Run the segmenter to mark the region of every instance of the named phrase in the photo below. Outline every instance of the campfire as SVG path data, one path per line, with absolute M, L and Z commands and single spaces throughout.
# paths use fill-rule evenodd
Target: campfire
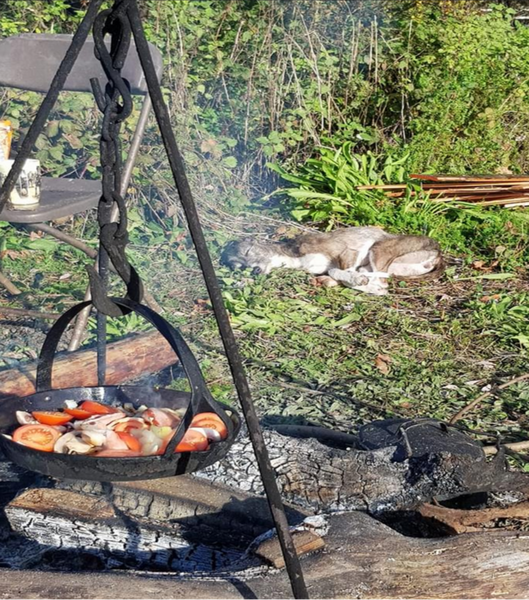
M 491 590 L 504 592 L 507 597 L 522 597 L 526 587 L 529 545 L 527 495 L 529 489 L 526 475 L 507 471 L 501 457 L 488 464 L 479 445 L 460 432 L 431 420 L 373 422 L 361 429 L 355 439 L 335 439 L 332 431 L 317 431 L 321 440 L 286 436 L 269 429 L 263 434 L 283 497 L 287 502 L 286 514 L 312 597 L 408 597 L 485 598 Z M 258 597 L 282 597 L 290 595 L 280 544 L 274 533 L 249 435 L 243 429 L 224 459 L 190 476 L 112 483 L 54 479 L 29 474 L 5 462 L 3 480 L 9 480 L 11 501 L 4 507 L 8 529 L 0 555 L 3 564 L 24 569 L 31 567 L 60 570 L 65 581 L 72 570 L 106 573 L 109 581 L 125 568 L 140 587 L 163 580 L 162 594 L 193 594 L 210 598 L 213 590 L 222 597 L 234 597 L 233 582 L 241 582 Z M 440 586 L 443 577 L 451 581 L 450 588 Z

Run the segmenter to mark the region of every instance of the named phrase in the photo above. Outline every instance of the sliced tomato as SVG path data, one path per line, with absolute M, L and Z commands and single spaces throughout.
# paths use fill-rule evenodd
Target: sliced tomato
M 138 457 L 142 455 L 137 452 L 130 449 L 124 450 L 109 449 L 105 449 L 98 452 L 93 455 L 97 457 L 117 457 L 121 458 L 134 457 Z
M 114 431 L 119 432 L 129 432 L 135 429 L 143 429 L 147 427 L 147 424 L 143 420 L 139 419 L 130 419 L 130 420 L 119 423 L 114 427 Z
M 60 438 L 62 434 L 51 426 L 40 424 L 36 425 L 27 425 L 17 428 L 13 433 L 13 439 L 14 441 L 31 448 L 47 452 L 53 452 L 55 442 Z
M 40 423 L 45 425 L 58 426 L 63 425 L 73 419 L 72 415 L 61 412 L 55 411 L 36 411 L 32 412 L 32 416 Z
M 74 418 L 78 420 L 83 420 L 88 418 L 94 414 L 85 410 L 83 410 L 79 408 L 71 409 L 67 408 L 63 410 L 65 411 L 64 412 L 70 415 Z
M 176 446 L 175 453 L 180 452 L 184 452 L 203 451 L 209 449 L 209 442 L 206 436 L 199 432 L 192 430 L 188 430 L 178 445 Z M 170 440 L 174 436 L 170 435 L 163 442 L 157 454 L 163 454 Z
M 139 440 L 126 432 L 117 432 L 117 434 L 121 440 L 125 442 L 129 449 L 139 453 L 141 450 L 141 444 Z
M 206 413 L 200 413 L 195 416 L 192 421 L 191 427 L 198 427 L 208 429 L 213 429 L 217 431 L 220 435 L 222 439 L 226 439 L 228 435 L 228 431 L 226 426 L 222 420 L 217 414 L 212 412 Z
M 97 414 L 110 414 L 114 413 L 119 412 L 116 408 L 96 402 L 87 400 L 82 403 L 79 408 L 84 411 L 88 412 L 92 415 Z

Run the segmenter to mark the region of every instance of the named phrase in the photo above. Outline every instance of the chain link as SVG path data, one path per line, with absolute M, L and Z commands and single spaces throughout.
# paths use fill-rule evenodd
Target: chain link
M 116 0 L 112 9 L 102 11 L 96 18 L 93 28 L 96 58 L 100 61 L 108 80 L 104 93 L 97 78 L 91 79 L 92 90 L 99 109 L 103 114 L 100 144 L 102 179 L 102 193 L 98 208 L 98 221 L 100 229 L 100 245 L 108 255 L 118 274 L 127 286 L 127 297 L 137 302 L 141 302 L 143 291 L 139 276 L 126 257 L 125 249 L 128 242 L 126 204 L 120 193 L 122 167 L 120 133 L 122 122 L 130 116 L 133 106 L 129 82 L 120 75 L 131 44 L 131 28 L 127 13 L 130 0 Z M 94 267 L 90 266 L 88 272 L 94 306 L 103 314 L 111 316 L 121 316 L 124 311 L 107 297 L 105 282 L 96 271 Z M 114 205 L 118 207 L 118 222 L 113 221 L 112 216 Z M 105 35 L 110 35 L 110 52 L 105 43 Z

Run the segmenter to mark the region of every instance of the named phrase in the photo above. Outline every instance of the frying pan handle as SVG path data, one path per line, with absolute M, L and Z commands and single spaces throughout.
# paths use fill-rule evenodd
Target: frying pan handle
M 196 360 L 180 332 L 163 318 L 151 309 L 128 299 L 111 299 L 122 308 L 136 312 L 150 322 L 167 341 L 176 354 L 188 379 L 191 389 L 191 400 L 186 416 L 182 421 L 188 421 L 186 429 L 195 413 L 211 410 L 217 412 L 218 408 L 208 389 Z M 43 344 L 39 357 L 36 378 L 36 392 L 51 390 L 51 377 L 54 358 L 60 340 L 70 322 L 85 308 L 91 305 L 90 300 L 74 306 L 62 315 L 51 328 Z

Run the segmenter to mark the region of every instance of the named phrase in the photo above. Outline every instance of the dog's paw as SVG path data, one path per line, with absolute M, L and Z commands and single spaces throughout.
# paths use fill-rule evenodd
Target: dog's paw
M 310 279 L 310 284 L 319 287 L 331 288 L 339 285 L 337 281 L 329 276 L 323 275 L 321 276 L 314 277 Z

